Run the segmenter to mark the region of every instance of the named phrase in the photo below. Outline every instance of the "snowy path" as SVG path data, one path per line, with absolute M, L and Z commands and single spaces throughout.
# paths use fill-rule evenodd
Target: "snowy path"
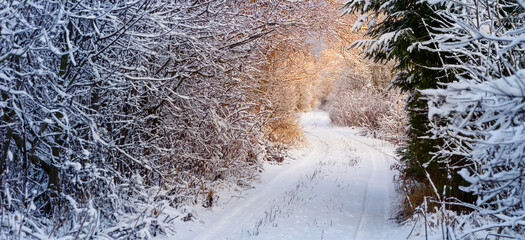
M 397 227 L 388 219 L 392 217 L 393 193 L 392 173 L 389 166 L 393 163 L 393 147 L 381 141 L 360 136 L 356 129 L 331 127 L 327 113 L 322 112 L 303 114 L 302 120 L 309 143 L 309 147 L 295 153 L 295 160 L 283 165 L 266 165 L 261 181 L 255 188 L 244 192 L 243 198 L 231 200 L 219 209 L 207 210 L 200 214 L 201 221 L 183 226 L 176 239 L 200 239 L 204 240 L 221 239 L 364 239 L 406 239 L 407 229 Z

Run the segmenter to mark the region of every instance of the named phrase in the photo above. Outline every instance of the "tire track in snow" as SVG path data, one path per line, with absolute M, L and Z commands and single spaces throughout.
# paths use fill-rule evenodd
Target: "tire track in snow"
M 353 233 L 353 239 L 368 239 L 366 238 L 360 238 L 360 230 L 365 226 L 363 226 L 369 211 L 370 205 L 368 199 L 370 198 L 369 194 L 369 190 L 371 186 L 371 179 L 374 174 L 377 170 L 377 165 L 376 161 L 370 161 L 371 168 L 367 175 L 365 187 L 361 203 L 361 210 L 358 222 L 357 221 L 356 227 Z M 372 145 L 366 143 L 355 138 L 351 137 L 347 134 L 346 135 L 334 130 L 337 135 L 341 136 L 341 140 L 347 148 L 357 148 L 356 151 L 363 151 L 363 148 L 366 148 L 372 150 L 372 152 L 378 152 L 384 155 L 383 158 L 389 155 L 385 153 L 376 148 Z
M 367 178 L 367 183 L 363 197 L 361 213 L 359 221 L 353 235 L 353 239 L 371 239 L 366 235 L 370 232 L 362 232 L 366 221 L 372 219 L 367 219 L 369 216 L 378 215 L 373 213 L 374 207 L 378 207 L 370 203 L 369 199 L 374 199 L 377 195 L 370 196 L 370 188 L 375 187 L 382 184 L 377 182 L 377 179 L 381 179 L 382 176 L 388 175 L 388 169 L 383 169 L 390 166 L 388 159 L 394 159 L 394 156 L 386 153 L 374 145 L 366 143 L 357 136 L 356 135 L 344 134 L 340 131 L 334 130 L 334 132 L 343 137 L 345 142 L 351 141 L 355 146 L 359 144 L 358 151 L 362 152 L 367 148 L 369 153 L 374 153 L 371 158 L 377 158 L 378 160 L 371 160 L 371 170 Z M 388 206 L 383 205 L 382 215 L 385 221 L 388 217 Z M 383 187 L 382 191 L 378 192 L 383 194 L 383 197 L 388 200 L 390 196 L 384 196 L 384 194 L 388 192 L 388 188 Z M 389 239 L 384 234 L 380 239 Z M 377 164 L 379 160 L 381 164 Z M 375 181 L 370 181 L 372 179 Z
M 365 216 L 365 212 L 367 207 L 368 191 L 370 182 L 370 178 L 371 178 L 372 173 L 371 171 L 368 175 L 367 179 L 366 186 L 363 196 L 361 213 L 360 216 L 359 221 L 353 235 L 353 239 L 357 239 L 358 234 L 361 227 L 362 227 L 364 218 Z

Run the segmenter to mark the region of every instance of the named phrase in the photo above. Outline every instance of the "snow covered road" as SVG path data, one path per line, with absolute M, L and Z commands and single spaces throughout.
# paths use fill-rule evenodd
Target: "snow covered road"
M 222 206 L 202 212 L 198 217 L 201 221 L 187 224 L 179 231 L 177 239 L 199 239 L 203 240 L 228 239 L 364 239 L 406 239 L 407 229 L 398 227 L 389 219 L 393 216 L 394 190 L 390 165 L 395 161 L 392 156 L 394 151 L 391 145 L 379 140 L 359 136 L 356 129 L 331 127 L 327 112 L 311 112 L 303 115 L 301 119 L 309 144 L 306 148 L 293 153 L 295 160 L 283 165 L 266 164 L 260 183 L 256 184 L 255 188 L 244 192 L 243 197 L 232 199 Z

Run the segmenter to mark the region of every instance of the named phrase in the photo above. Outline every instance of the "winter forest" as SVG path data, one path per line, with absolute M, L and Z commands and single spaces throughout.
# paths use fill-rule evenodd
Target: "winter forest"
M 0 239 L 406 239 L 525 239 L 525 0 L 69 0 L 0 0 Z M 242 226 L 239 236 L 222 233 L 236 225 Z M 257 220 L 250 229 L 242 225 L 252 214 Z M 306 230 L 288 231 L 286 227 L 301 228 L 301 221 L 308 222 Z M 326 208 L 333 212 L 322 214 L 313 210 Z M 355 226 L 348 226 L 356 212 Z M 348 222 L 338 226 L 337 217 Z M 305 218 L 294 219 L 301 212 Z

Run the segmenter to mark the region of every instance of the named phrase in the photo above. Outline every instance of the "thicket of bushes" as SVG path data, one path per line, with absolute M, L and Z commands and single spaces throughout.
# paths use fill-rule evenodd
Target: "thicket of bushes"
M 290 116 L 295 109 L 288 106 L 280 107 L 289 91 L 276 91 L 284 80 L 280 77 L 268 78 L 275 64 L 284 63 L 269 61 L 275 50 L 284 58 L 294 56 L 294 51 L 277 47 L 287 42 L 286 36 L 302 39 L 307 33 L 316 35 L 321 29 L 305 23 L 329 6 L 323 1 L 272 2 L 268 1 L 154 1 L 148 0 L 126 1 L 47 1 L 0 1 L 0 173 L 1 238 L 48 239 L 94 238 L 139 239 L 176 231 L 168 225 L 176 216 L 165 215 L 164 209 L 207 201 L 215 182 L 253 179 L 257 175 L 263 159 L 280 160 L 283 145 L 295 141 L 295 134 L 284 133 L 290 141 L 282 141 L 277 122 Z M 181 219 L 191 219 L 191 214 Z
M 329 112 L 332 123 L 341 126 L 354 126 L 363 127 L 367 134 L 390 141 L 394 143 L 400 143 L 405 140 L 405 131 L 406 113 L 404 107 L 404 103 L 406 96 L 398 90 L 387 91 L 387 83 L 390 76 L 383 76 L 380 85 L 375 85 L 371 78 L 360 79 L 360 76 L 350 75 L 344 75 L 335 83 L 335 87 L 328 97 L 325 109 Z M 389 73 L 392 70 L 385 67 L 384 71 Z

